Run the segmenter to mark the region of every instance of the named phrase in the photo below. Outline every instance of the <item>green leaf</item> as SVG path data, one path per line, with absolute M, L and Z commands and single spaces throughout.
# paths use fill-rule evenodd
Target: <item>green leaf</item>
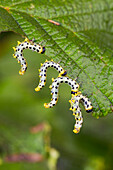
M 67 71 L 69 76 L 73 78 L 78 78 L 77 80 L 80 84 L 80 89 L 84 95 L 88 96 L 92 102 L 93 108 L 93 116 L 99 117 L 100 116 L 104 116 L 113 111 L 113 45 L 113 19 L 112 21 L 113 13 L 113 4 L 112 0 L 100 0 L 96 1 L 90 0 L 82 1 L 72 0 L 74 1 L 67 0 L 62 1 L 58 0 L 59 1 L 52 0 L 48 1 L 46 0 L 42 1 L 36 0 L 33 1 L 29 0 L 27 1 L 23 0 L 19 1 L 17 0 L 13 1 L 13 2 L 9 0 L 8 2 L 0 1 L 0 31 L 13 31 L 18 33 L 31 39 L 35 38 L 38 43 L 43 40 L 46 47 L 46 55 L 51 58 L 55 61 L 60 63 Z M 47 20 L 51 19 L 60 23 L 60 25 L 55 25 Z

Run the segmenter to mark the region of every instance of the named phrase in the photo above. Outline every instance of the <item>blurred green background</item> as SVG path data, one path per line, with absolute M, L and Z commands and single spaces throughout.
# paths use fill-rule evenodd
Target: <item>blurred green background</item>
M 59 99 L 57 105 L 53 108 L 49 109 L 45 109 L 43 105 L 45 102 L 49 102 L 51 98 L 49 86 L 51 83 L 51 77 L 57 77 L 58 73 L 53 69 L 49 67 L 47 74 L 47 83 L 45 87 L 39 92 L 35 92 L 34 88 L 38 85 L 39 79 L 38 74 L 38 70 L 40 67 L 40 63 L 43 63 L 46 59 L 51 60 L 46 56 L 46 52 L 44 55 L 38 54 L 29 50 L 24 50 L 24 55 L 27 61 L 28 65 L 27 71 L 24 76 L 20 76 L 18 73 L 20 69 L 20 64 L 18 64 L 16 59 L 13 58 L 13 51 L 12 47 L 17 45 L 17 40 L 22 41 L 22 38 L 18 35 L 11 32 L 4 33 L 0 33 L 0 128 L 0 134 L 4 133 L 3 132 L 3 126 L 13 129 L 18 128 L 18 132 L 21 129 L 28 129 L 40 123 L 44 122 L 48 122 L 51 128 L 51 147 L 55 148 L 60 154 L 57 164 L 57 169 L 60 170 L 112 170 L 113 164 L 113 122 L 113 114 L 109 114 L 106 117 L 98 119 L 92 117 L 91 113 L 86 113 L 82 105 L 81 105 L 84 121 L 83 126 L 79 134 L 75 134 L 72 132 L 75 121 L 72 115 L 72 111 L 69 110 L 70 106 L 68 101 L 71 97 L 70 90 L 70 86 L 63 84 L 61 85 L 59 91 Z M 7 137 L 8 134 L 6 129 L 5 134 L 5 140 L 1 136 L 0 139 L 0 170 L 34 170 L 36 169 L 43 170 L 47 169 L 45 162 L 37 163 L 7 163 L 1 160 L 7 152 L 5 148 L 8 144 L 9 138 L 13 138 L 13 132 L 11 137 Z M 23 151 L 26 144 L 27 143 L 23 142 Z M 3 139 L 5 142 L 5 145 L 1 145 L 3 143 Z M 38 152 L 40 152 L 40 148 L 37 148 Z M 22 139 L 20 138 L 18 141 Z

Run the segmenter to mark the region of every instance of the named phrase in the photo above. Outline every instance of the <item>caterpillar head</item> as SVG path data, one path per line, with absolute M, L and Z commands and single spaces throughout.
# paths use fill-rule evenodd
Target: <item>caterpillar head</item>
M 80 132 L 80 128 L 77 128 L 75 126 L 73 132 L 76 133 L 76 134 Z
M 43 47 L 39 46 L 41 47 L 41 53 L 40 51 L 41 54 L 45 53 L 45 47 L 41 46 Z

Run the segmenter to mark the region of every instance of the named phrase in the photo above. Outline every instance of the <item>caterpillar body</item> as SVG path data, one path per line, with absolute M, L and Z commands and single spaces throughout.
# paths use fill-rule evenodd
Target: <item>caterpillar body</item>
M 88 98 L 87 97 L 82 95 L 80 91 L 78 92 L 76 92 L 74 96 L 72 93 L 72 97 L 70 101 L 69 99 L 69 101 L 71 105 L 70 111 L 71 110 L 72 110 L 74 115 L 76 114 L 76 110 L 77 110 L 79 106 L 80 100 L 83 102 L 86 112 L 91 112 L 92 110 L 92 105 Z
M 44 106 L 46 108 L 50 108 L 56 105 L 56 104 L 58 100 L 58 90 L 60 83 L 67 83 L 71 88 L 71 92 L 76 93 L 78 91 L 79 87 L 79 85 L 73 80 L 67 77 L 59 77 L 55 79 L 52 78 L 53 83 L 52 84 L 50 87 L 51 89 L 52 98 L 50 103 L 45 103 Z
M 33 51 L 35 51 L 42 54 L 45 52 L 45 47 L 44 47 L 39 44 L 37 44 L 30 40 L 26 38 L 22 43 L 18 41 L 17 40 L 18 44 L 15 48 L 14 46 L 13 48 L 15 52 L 15 54 L 13 54 L 13 57 L 17 59 L 19 64 L 20 62 L 21 64 L 21 70 L 19 72 L 20 75 L 22 75 L 26 72 L 27 68 L 27 64 L 26 60 L 23 55 L 23 50 L 25 49 L 29 49 Z
M 39 70 L 39 75 L 40 79 L 39 84 L 35 89 L 35 91 L 40 91 L 40 89 L 41 89 L 45 86 L 46 82 L 46 76 L 47 68 L 52 67 L 56 69 L 59 73 L 59 76 L 64 76 L 68 73 L 57 63 L 53 62 L 53 60 L 49 61 L 46 60 L 44 64 L 41 63 L 41 68 Z
M 78 110 L 77 108 L 76 113 L 74 116 L 75 116 L 76 123 L 75 123 L 73 132 L 77 134 L 77 132 L 78 134 L 82 126 L 83 121 L 82 112 L 81 114 L 81 110 L 78 106 Z
M 70 101 L 69 99 L 69 101 L 71 105 L 70 111 L 71 110 L 73 111 L 73 115 L 75 116 L 76 123 L 75 123 L 73 132 L 75 133 L 79 133 L 81 126 L 82 128 L 83 119 L 80 107 L 79 106 L 80 100 L 83 102 L 85 109 L 87 112 L 91 112 L 92 110 L 92 105 L 88 98 L 82 95 L 81 92 L 75 92 L 77 93 L 73 95 L 72 93 L 72 97 Z

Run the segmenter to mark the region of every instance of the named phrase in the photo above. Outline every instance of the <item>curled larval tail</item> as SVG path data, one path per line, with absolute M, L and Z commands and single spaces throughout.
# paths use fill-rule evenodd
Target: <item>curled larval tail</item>
M 27 68 L 27 64 L 26 60 L 23 55 L 23 50 L 25 49 L 29 49 L 33 51 L 35 51 L 39 53 L 44 53 L 45 51 L 45 47 L 44 47 L 39 44 L 33 43 L 33 41 L 31 41 L 27 38 L 24 38 L 26 39 L 22 42 L 17 41 L 18 43 L 19 44 L 15 47 L 13 47 L 15 54 L 14 52 L 13 57 L 17 59 L 18 63 L 22 64 L 21 65 L 21 70 L 19 72 L 20 75 L 22 75 L 26 72 Z

